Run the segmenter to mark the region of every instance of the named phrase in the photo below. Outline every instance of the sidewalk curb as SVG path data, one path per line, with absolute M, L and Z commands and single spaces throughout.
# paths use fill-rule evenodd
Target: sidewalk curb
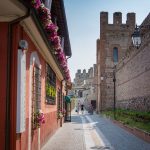
M 112 118 L 103 117 L 101 114 L 102 117 L 108 119 L 109 120 L 120 127 L 124 129 L 130 133 L 131 133 L 136 136 L 149 143 L 150 143 L 150 133 L 149 133 L 138 128 L 134 128 L 130 127 L 127 125 L 126 125 L 119 121 L 111 119 Z

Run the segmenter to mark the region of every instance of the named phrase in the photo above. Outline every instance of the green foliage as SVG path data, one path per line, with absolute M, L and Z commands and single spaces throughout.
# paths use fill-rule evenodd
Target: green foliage
M 55 87 L 54 87 L 51 85 L 47 83 L 46 84 L 46 94 L 47 96 L 56 97 L 56 91 Z
M 124 124 L 126 124 L 132 127 L 134 127 L 144 130 L 148 132 L 150 132 L 150 112 L 142 112 L 129 110 L 123 109 L 117 109 L 116 112 L 116 117 L 115 119 L 122 122 Z M 111 118 L 114 119 L 114 111 L 112 110 L 107 110 L 109 111 L 105 111 L 102 113 L 106 115 L 106 116 Z

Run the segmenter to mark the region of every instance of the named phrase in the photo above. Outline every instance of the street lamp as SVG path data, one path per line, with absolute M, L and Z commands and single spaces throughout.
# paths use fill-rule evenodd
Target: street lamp
M 147 29 L 149 32 L 150 26 L 150 24 L 146 24 L 148 25 L 144 25 L 138 26 L 136 25 L 134 33 L 132 35 L 132 41 L 134 46 L 138 49 L 140 46 L 142 42 L 142 35 L 144 35 L 140 33 L 143 32 L 145 29 L 145 33 Z
M 140 47 L 141 43 L 141 37 L 140 32 L 140 28 L 136 25 L 134 33 L 132 35 L 132 41 L 134 46 L 138 49 Z
M 102 86 L 104 78 L 102 75 L 100 78 L 101 81 L 100 86 L 100 112 L 102 112 L 102 100 L 103 102 L 102 97 L 103 97 L 102 94 L 102 88 L 103 90 Z
M 114 89 L 114 103 L 113 107 L 114 115 L 114 119 L 116 119 L 116 65 L 114 65 L 113 75 Z

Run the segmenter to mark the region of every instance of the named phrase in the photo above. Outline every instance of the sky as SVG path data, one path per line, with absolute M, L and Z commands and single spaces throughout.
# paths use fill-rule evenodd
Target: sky
M 132 12 L 136 13 L 136 21 L 137 25 L 140 25 L 147 15 L 149 14 L 150 10 L 150 0 L 96 0 L 64 0 L 65 9 L 69 34 L 71 46 L 72 54 L 72 56 L 68 61 L 70 72 L 72 82 L 74 78 L 78 68 L 82 70 L 85 69 L 88 71 L 89 68 L 93 66 L 96 62 L 96 40 L 101 37 L 100 36 L 100 11 L 104 11 L 108 12 L 109 22 L 110 23 L 114 22 L 113 21 L 113 13 L 116 12 L 122 12 L 122 22 L 125 23 L 126 21 L 126 14 L 130 12 Z

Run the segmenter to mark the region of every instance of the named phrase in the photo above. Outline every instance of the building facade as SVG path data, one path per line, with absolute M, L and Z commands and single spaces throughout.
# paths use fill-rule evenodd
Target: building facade
M 0 119 L 4 121 L 0 121 L 0 141 L 1 139 L 0 149 L 13 150 L 39 150 L 44 144 L 55 132 L 62 124 L 63 120 L 65 104 L 64 98 L 67 93 L 67 87 L 71 82 L 69 73 L 69 69 L 67 65 L 67 57 L 71 57 L 71 50 L 64 7 L 62 0 L 49 1 L 49 3 L 36 0 L 37 1 L 12 1 L 9 0 L 0 2 L 0 37 L 1 41 L 0 46 L 0 84 L 1 95 L 0 98 L 0 106 L 1 110 Z
M 140 104 L 137 97 L 141 97 L 144 99 L 148 99 L 143 97 L 150 94 L 144 92 L 148 90 L 149 85 L 143 85 L 146 81 L 144 77 L 143 80 L 134 81 L 135 77 L 140 75 L 141 70 L 137 67 L 139 66 L 138 61 L 136 61 L 136 54 L 131 54 L 133 51 L 137 52 L 137 50 L 132 50 L 134 49 L 131 37 L 134 31 L 135 27 L 135 13 L 128 13 L 127 16 L 126 24 L 122 24 L 122 14 L 119 12 L 115 12 L 113 15 L 113 24 L 108 23 L 108 12 L 101 12 L 100 17 L 100 39 L 97 40 L 97 66 L 98 74 L 97 78 L 98 82 L 98 91 L 97 98 L 98 108 L 99 112 L 106 109 L 113 108 L 114 106 L 114 95 L 116 100 L 116 106 L 122 108 L 127 108 L 134 109 L 134 107 L 128 105 L 134 103 L 137 108 L 139 108 Z M 144 65 L 145 68 L 147 64 L 144 63 L 144 59 L 141 56 L 139 63 Z M 144 54 L 144 58 L 148 55 L 149 55 L 148 51 Z M 140 50 L 145 49 L 141 45 Z M 145 62 L 148 62 L 148 58 L 145 58 Z M 115 86 L 113 81 L 117 81 Z M 130 91 L 133 95 L 129 96 Z M 144 90 L 143 91 L 139 91 L 140 88 Z M 138 55 L 142 55 L 141 51 Z M 116 90 L 116 94 L 114 93 L 114 89 Z M 149 106 L 147 101 L 145 104 Z M 145 109 L 140 110 L 147 110 L 146 106 Z M 148 79 L 148 75 L 145 74 Z M 146 42 L 146 39 L 143 40 Z M 116 80 L 113 78 L 116 77 Z M 148 18 L 147 16 L 147 20 L 149 20 Z M 133 56 L 135 55 L 135 59 Z M 126 62 L 122 60 L 126 60 Z M 139 92 L 141 93 L 139 96 Z M 130 59 L 129 61 L 128 56 Z M 129 66 L 125 65 L 128 64 Z M 141 82 L 142 84 L 138 83 Z M 148 45 L 148 40 L 147 43 Z
M 87 107 L 92 104 L 95 110 L 96 108 L 96 99 L 97 93 L 96 95 L 97 89 L 97 81 L 96 83 L 97 75 L 97 68 L 95 63 L 90 69 L 89 68 L 87 73 L 85 69 L 84 69 L 82 73 L 80 69 L 78 70 L 77 71 L 77 72 L 75 76 L 73 87 L 73 89 L 75 94 L 78 99 L 79 103 L 84 103 Z

